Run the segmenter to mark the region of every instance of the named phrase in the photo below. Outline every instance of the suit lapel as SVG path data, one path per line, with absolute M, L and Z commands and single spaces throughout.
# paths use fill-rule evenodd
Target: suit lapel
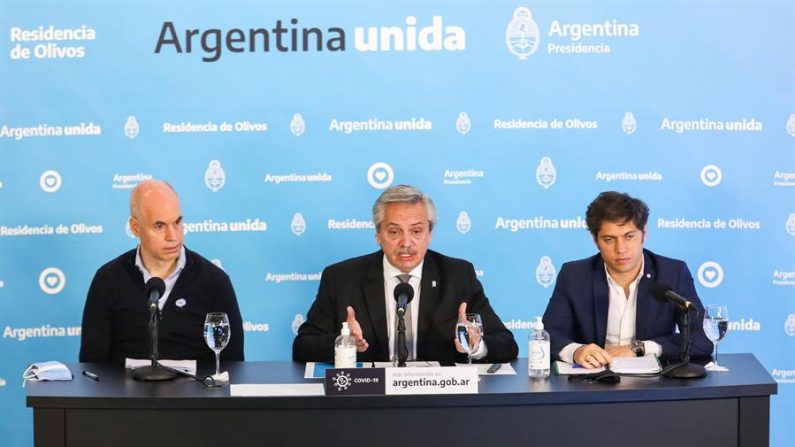
M 636 310 L 636 317 L 635 338 L 641 340 L 645 340 L 651 337 L 644 331 L 648 328 L 653 327 L 650 323 L 649 319 L 653 318 L 652 311 L 653 304 L 650 292 L 650 285 L 656 277 L 656 270 L 651 258 L 646 250 L 644 250 L 644 272 L 638 284 Z
M 594 264 L 593 281 L 592 287 L 594 299 L 594 310 L 596 334 L 596 343 L 604 347 L 606 339 L 606 331 L 609 303 L 609 292 L 604 263 L 600 256 Z
M 435 313 L 438 303 L 439 290 L 442 286 L 441 277 L 439 267 L 434 258 L 427 251 L 424 261 L 421 281 L 417 343 L 417 358 L 420 359 L 424 358 L 424 347 L 427 341 L 433 321 L 433 317 Z
M 375 339 L 372 344 L 378 347 L 379 351 L 385 354 L 380 358 L 389 358 L 389 352 L 385 303 L 383 269 L 383 252 L 378 252 L 379 256 L 373 256 L 373 261 L 363 283 L 363 297 Z

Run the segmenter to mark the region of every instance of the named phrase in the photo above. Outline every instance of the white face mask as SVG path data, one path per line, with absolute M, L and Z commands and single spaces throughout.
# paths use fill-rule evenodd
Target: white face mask
M 55 361 L 33 363 L 23 372 L 23 379 L 26 381 L 65 381 L 72 380 L 73 376 L 70 370 L 63 363 Z

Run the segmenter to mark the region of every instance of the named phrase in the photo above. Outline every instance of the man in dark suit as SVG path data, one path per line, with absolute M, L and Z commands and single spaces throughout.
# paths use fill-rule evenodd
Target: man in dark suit
M 331 265 L 323 271 L 317 296 L 307 315 L 307 321 L 300 327 L 293 345 L 293 360 L 328 362 L 334 359 L 334 342 L 340 331 L 342 322 L 346 320 L 357 343 L 357 361 L 388 361 L 394 359 L 396 348 L 396 314 L 393 290 L 402 281 L 407 281 L 414 290 L 414 297 L 407 309 L 407 342 L 410 359 L 437 361 L 443 364 L 466 361 L 465 351 L 455 337 L 455 328 L 459 315 L 468 312 L 480 314 L 483 325 L 483 337 L 474 347 L 473 359 L 492 362 L 507 362 L 517 357 L 518 349 L 512 334 L 503 324 L 490 305 L 471 263 L 428 250 L 437 213 L 432 200 L 414 187 L 401 185 L 386 190 L 378 199 L 373 208 L 373 221 L 376 227 L 376 240 L 382 248 L 377 252 Z
M 611 191 L 602 193 L 590 204 L 586 213 L 586 222 L 599 250 L 599 255 L 563 264 L 557 279 L 556 285 L 543 318 L 545 327 L 550 334 L 552 354 L 562 360 L 592 368 L 610 363 L 615 356 L 636 356 L 654 354 L 664 357 L 679 356 L 681 349 L 681 336 L 674 331 L 684 311 L 672 303 L 655 299 L 651 292 L 653 283 L 662 283 L 696 304 L 697 312 L 691 312 L 691 356 L 709 356 L 713 346 L 703 332 L 703 307 L 696 292 L 692 276 L 686 264 L 682 261 L 661 256 L 643 248 L 649 211 L 645 203 L 626 194 Z

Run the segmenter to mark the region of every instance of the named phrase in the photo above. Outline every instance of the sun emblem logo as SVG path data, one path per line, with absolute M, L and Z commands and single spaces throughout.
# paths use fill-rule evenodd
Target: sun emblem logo
M 351 375 L 347 373 L 343 372 L 338 372 L 332 379 L 333 384 L 337 389 L 339 391 L 343 391 L 348 389 L 352 385 Z

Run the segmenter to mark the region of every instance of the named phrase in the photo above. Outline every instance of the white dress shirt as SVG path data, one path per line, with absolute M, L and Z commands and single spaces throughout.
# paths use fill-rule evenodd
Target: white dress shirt
M 166 286 L 165 291 L 158 301 L 158 308 L 162 311 L 163 308 L 178 278 L 186 264 L 186 256 L 185 247 L 182 245 L 178 258 L 176 267 L 172 273 L 166 278 L 162 278 Z M 140 244 L 136 251 L 135 266 L 141 271 L 145 285 L 153 275 L 145 268 L 140 253 Z
M 401 282 L 398 276 L 404 273 L 390 264 L 384 255 L 383 260 L 384 282 L 387 327 L 387 331 L 389 338 L 389 359 L 396 359 L 395 346 L 395 339 L 397 312 L 394 296 L 394 289 Z M 417 333 L 419 313 L 419 305 L 421 289 L 421 279 L 424 260 L 409 273 L 411 277 L 408 282 L 414 288 L 414 296 L 407 309 L 411 314 L 412 332 L 413 348 L 412 352 L 417 353 Z
M 637 305 L 637 286 L 644 273 L 644 262 L 642 258 L 639 274 L 629 285 L 629 296 L 625 293 L 624 288 L 612 278 L 605 263 L 605 271 L 607 279 L 609 295 L 609 302 L 606 333 L 605 348 L 629 345 L 635 336 Z M 574 364 L 573 357 L 576 350 L 584 344 L 571 343 L 560 351 L 559 355 L 561 360 Z M 651 341 L 644 341 L 645 355 L 659 355 L 663 349 L 658 343 Z

